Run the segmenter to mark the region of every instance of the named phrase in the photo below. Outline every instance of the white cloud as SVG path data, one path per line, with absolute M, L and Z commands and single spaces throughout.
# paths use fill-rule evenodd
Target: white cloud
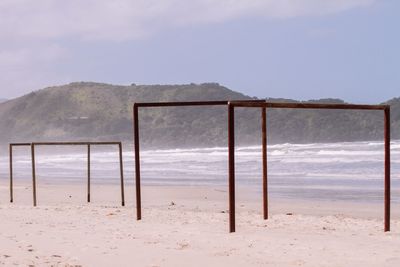
M 70 0 L 66 1 L 46 0 L 1 0 L 0 5 L 0 30 L 2 38 L 36 38 L 53 39 L 67 37 L 95 40 L 127 40 L 143 37 L 169 27 L 183 27 L 187 25 L 222 22 L 250 16 L 281 19 L 302 16 L 315 16 L 325 15 L 353 8 L 367 6 L 378 0 L 113 0 Z

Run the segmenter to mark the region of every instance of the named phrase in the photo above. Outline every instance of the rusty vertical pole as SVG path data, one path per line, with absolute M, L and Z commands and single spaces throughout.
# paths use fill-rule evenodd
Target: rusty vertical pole
M 235 136 L 234 129 L 235 131 L 234 118 L 235 120 L 234 113 L 234 106 L 228 102 L 228 143 L 229 165 L 229 229 L 230 233 L 235 232 Z
M 140 153 L 139 132 L 139 121 L 138 106 L 134 103 L 133 110 L 134 134 L 134 140 L 135 162 L 135 168 L 136 200 L 137 216 L 137 220 L 141 220 L 141 199 L 140 168 Z
M 119 145 L 119 156 L 120 170 L 120 174 L 121 192 L 121 198 L 122 206 L 125 206 L 125 201 L 124 186 L 124 182 L 123 165 L 123 155 L 122 144 L 121 142 L 117 145 Z
M 35 145 L 33 142 L 31 145 L 31 151 L 32 169 L 32 177 L 33 195 L 33 206 L 36 207 L 37 205 L 36 187 L 36 175 L 35 158 Z
M 87 202 L 90 203 L 91 201 L 91 146 L 89 143 L 87 146 L 87 181 Z
M 384 225 L 384 230 L 385 232 L 390 231 L 390 210 L 391 212 L 390 203 L 390 196 L 391 198 L 390 191 L 391 184 L 390 179 L 391 174 L 390 159 L 390 107 L 386 107 L 384 111 L 384 139 L 385 161 L 385 184 L 384 182 L 385 189 L 385 193 L 384 191 L 385 198 Z
M 13 203 L 13 151 L 13 147 L 11 143 L 9 146 L 9 163 L 10 181 L 10 203 Z
M 267 160 L 267 135 L 266 108 L 262 108 L 262 157 L 263 177 L 263 212 L 264 220 L 268 220 L 268 181 Z

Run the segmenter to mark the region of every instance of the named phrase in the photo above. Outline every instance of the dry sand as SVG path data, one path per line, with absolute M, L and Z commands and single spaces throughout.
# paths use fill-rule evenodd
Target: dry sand
M 29 185 L 17 185 L 15 191 L 15 204 L 7 203 L 9 189 L 5 186 L 0 187 L 1 202 L 0 207 L 0 265 L 9 266 L 223 266 L 400 266 L 400 222 L 398 214 L 394 214 L 392 222 L 392 233 L 383 233 L 382 205 L 342 203 L 338 202 L 326 203 L 271 199 L 271 218 L 265 222 L 261 217 L 259 196 L 247 188 L 238 188 L 237 215 L 237 233 L 228 234 L 227 194 L 225 188 L 163 187 L 143 187 L 143 221 L 135 221 L 134 190 L 132 184 L 126 187 L 127 207 L 120 207 L 118 186 L 92 186 L 92 204 L 85 204 L 85 185 L 39 185 L 38 196 L 38 208 L 31 207 L 31 189 Z M 399 207 L 393 206 L 393 212 Z

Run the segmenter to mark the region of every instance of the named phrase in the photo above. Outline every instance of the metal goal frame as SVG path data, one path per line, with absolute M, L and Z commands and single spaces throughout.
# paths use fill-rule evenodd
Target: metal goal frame
M 13 143 L 9 144 L 9 159 L 10 181 L 9 188 L 10 186 L 10 202 L 13 203 L 14 202 L 13 181 L 14 176 L 13 171 L 13 147 L 31 147 L 32 177 L 33 199 L 33 206 L 37 206 L 36 173 L 36 163 L 35 159 L 36 155 L 35 151 L 35 147 L 40 146 L 87 146 L 87 202 L 90 203 L 91 201 L 91 146 L 109 146 L 114 145 L 118 146 L 119 154 L 120 183 L 121 191 L 121 205 L 125 206 L 124 180 L 123 165 L 122 142 L 35 142 L 31 143 Z

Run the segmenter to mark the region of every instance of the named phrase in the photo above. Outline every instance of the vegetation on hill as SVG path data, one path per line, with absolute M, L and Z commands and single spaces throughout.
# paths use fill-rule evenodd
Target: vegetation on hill
M 46 88 L 0 104 L 0 139 L 2 143 L 44 140 L 132 140 L 132 103 L 137 102 L 218 100 L 251 99 L 250 97 L 228 89 L 215 83 L 179 85 L 143 85 L 119 86 L 96 83 L 80 82 L 57 87 Z M 288 110 L 268 110 L 268 134 L 269 142 L 293 142 L 298 143 L 367 140 L 380 140 L 383 135 L 383 125 L 382 112 L 366 111 Z M 226 107 L 182 107 L 178 108 L 151 108 L 140 110 L 141 136 L 142 144 L 148 147 L 174 147 L 221 146 L 226 144 L 227 134 L 227 116 Z M 260 140 L 260 111 L 256 109 L 238 109 L 236 118 L 237 141 L 241 144 L 258 144 Z M 392 121 L 394 138 L 399 138 L 400 114 L 400 98 L 387 101 L 392 107 Z M 336 99 L 312 100 L 312 102 L 334 103 L 343 101 Z M 286 99 L 267 99 L 271 101 L 295 101 Z

